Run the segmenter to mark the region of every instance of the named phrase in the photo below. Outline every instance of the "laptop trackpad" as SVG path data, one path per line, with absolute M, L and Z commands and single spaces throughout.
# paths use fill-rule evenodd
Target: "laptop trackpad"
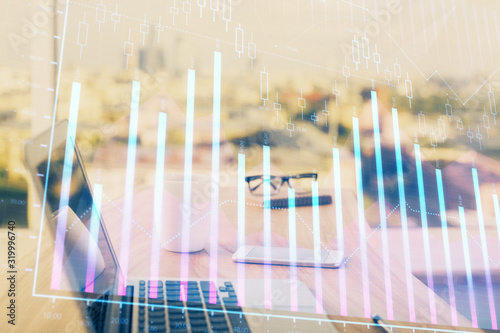
M 271 295 L 265 293 L 265 279 L 245 279 L 244 283 L 244 294 L 238 287 L 238 280 L 232 281 L 239 300 L 244 300 L 245 307 L 256 308 L 266 308 L 266 304 L 271 305 L 270 308 L 274 310 L 307 312 L 310 313 L 316 313 L 315 297 L 303 282 L 297 281 L 296 287 L 292 288 L 292 282 L 289 280 L 271 280 Z

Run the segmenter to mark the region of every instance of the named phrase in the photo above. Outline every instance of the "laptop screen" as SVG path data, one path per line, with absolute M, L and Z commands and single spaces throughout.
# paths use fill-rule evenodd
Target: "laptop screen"
M 70 283 L 67 287 L 54 288 L 62 291 L 70 287 L 72 292 L 80 292 L 101 294 L 109 290 L 113 285 L 117 269 L 117 264 L 113 255 L 113 250 L 108 238 L 98 207 L 94 202 L 86 175 L 84 166 L 77 148 L 75 146 L 72 163 L 68 197 L 66 210 L 74 213 L 67 213 L 67 220 L 64 241 L 64 255 L 61 275 L 71 274 Z M 56 233 L 58 221 L 56 217 L 63 210 L 61 197 L 65 166 L 68 162 L 65 158 L 66 143 L 65 142 L 53 147 L 51 157 L 46 194 L 47 204 L 45 209 L 50 209 L 52 217 L 49 222 Z M 41 175 L 47 171 L 47 159 L 37 164 L 37 170 Z M 66 126 L 55 126 L 56 130 L 66 129 Z M 89 251 L 95 259 L 89 259 Z M 96 224 L 92 231 L 92 223 Z M 94 263 L 93 268 L 88 262 Z M 54 273 L 51 281 L 54 283 Z M 92 275 L 87 271 L 92 270 Z

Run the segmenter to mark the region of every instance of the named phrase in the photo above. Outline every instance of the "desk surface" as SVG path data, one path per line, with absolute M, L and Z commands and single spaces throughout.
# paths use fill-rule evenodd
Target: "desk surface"
M 327 313 L 333 315 L 341 314 L 339 279 L 341 270 L 345 271 L 346 278 L 347 314 L 354 317 L 364 317 L 364 303 L 362 291 L 362 283 L 359 228 L 357 217 L 352 215 L 352 210 L 345 210 L 343 216 L 346 263 L 341 269 L 322 269 L 323 292 L 324 308 Z M 131 253 L 142 255 L 131 259 L 133 263 L 129 272 L 130 277 L 148 276 L 150 262 L 140 258 L 147 258 L 150 251 L 150 240 L 147 233 L 151 228 L 153 206 L 152 189 L 147 189 L 136 194 L 134 201 L 134 224 L 131 243 Z M 218 257 L 218 278 L 237 278 L 237 265 L 232 261 L 231 257 L 236 248 L 237 203 L 229 198 L 221 197 L 220 219 Z M 384 268 L 381 253 L 381 235 L 364 223 L 366 230 L 367 260 L 370 296 L 370 311 L 386 317 L 387 312 Z M 392 254 L 390 275 L 394 313 L 394 319 L 400 321 L 409 321 L 410 317 L 407 296 L 407 287 L 404 263 L 400 260 L 400 256 Z M 262 208 L 249 203 L 246 207 L 246 243 L 252 245 L 262 244 Z M 320 206 L 321 243 L 330 249 L 336 248 L 335 205 Z M 312 221 L 312 207 L 296 208 L 297 242 L 301 247 L 313 248 Z M 419 280 L 411 275 L 416 313 L 416 321 L 422 323 L 430 323 L 428 288 Z M 272 210 L 272 246 L 288 246 L 288 210 Z M 121 213 L 121 201 L 104 206 L 103 213 L 116 252 L 119 252 Z M 209 255 L 207 250 L 189 255 L 189 276 L 193 278 L 209 278 Z M 179 277 L 180 254 L 161 250 L 160 276 Z M 436 295 L 437 323 L 443 325 L 451 325 L 451 317 L 448 304 Z M 298 277 L 315 293 L 314 268 L 301 267 L 298 271 Z M 264 265 L 245 265 L 246 278 L 264 278 Z M 290 268 L 285 266 L 272 266 L 272 279 L 290 279 Z M 354 196 L 348 192 L 343 192 L 343 202 L 355 202 Z M 459 326 L 471 327 L 470 322 L 459 314 Z
M 357 219 L 346 210 L 344 217 L 344 233 L 346 257 L 346 265 L 340 269 L 322 269 L 324 307 L 330 318 L 335 320 L 372 323 L 370 319 L 364 319 L 361 270 L 361 260 L 359 248 L 359 227 Z M 74 301 L 66 300 L 32 297 L 32 290 L 34 271 L 21 271 L 18 283 L 20 294 L 19 329 L 28 332 L 44 332 L 49 326 L 53 331 L 70 332 L 84 332 L 78 307 Z M 152 189 L 147 189 L 136 194 L 134 200 L 134 225 L 132 234 L 131 253 L 142 255 L 131 257 L 129 277 L 142 277 L 149 275 L 149 259 L 150 240 L 146 232 L 150 226 L 152 206 Z M 386 316 L 386 301 L 384 283 L 383 261 L 380 254 L 381 239 L 378 232 L 370 229 L 365 223 L 367 230 L 367 247 L 371 312 Z M 229 206 L 221 207 L 220 230 L 220 245 L 218 249 L 218 277 L 223 278 L 235 278 L 237 274 L 237 265 L 230 258 L 236 247 L 236 224 L 234 218 L 234 209 Z M 407 325 L 409 317 L 404 266 L 397 255 L 391 255 L 391 279 L 395 324 Z M 428 288 L 416 278 L 412 277 L 417 324 L 410 324 L 416 327 L 429 327 L 430 317 L 429 313 Z M 115 252 L 119 253 L 119 247 L 121 215 L 121 202 L 108 202 L 103 207 L 102 213 L 115 248 Z M 21 244 L 19 257 L 23 267 L 34 268 L 38 231 L 23 230 L 19 236 Z M 335 205 L 321 206 L 320 215 L 322 234 L 321 241 L 327 248 L 335 248 Z M 303 247 L 312 247 L 312 207 L 297 208 L 297 226 L 298 244 Z M 272 216 L 273 246 L 288 246 L 288 211 L 273 211 Z M 190 277 L 206 278 L 209 274 L 209 255 L 207 251 L 190 254 Z M 172 277 L 179 276 L 180 255 L 161 249 L 161 260 L 160 275 Z M 451 323 L 449 305 L 440 298 L 436 297 L 438 328 L 447 329 Z M 339 278 L 342 268 L 346 273 L 347 317 L 341 315 Z M 258 223 L 247 224 L 247 242 L 256 244 L 260 243 L 262 226 Z M 314 268 L 298 268 L 298 277 L 314 292 Z M 246 278 L 264 278 L 263 265 L 245 265 Z M 272 266 L 272 279 L 288 279 L 291 273 L 288 266 Z M 247 205 L 247 221 L 261 221 L 262 208 Z M 353 195 L 346 192 L 342 195 L 344 202 L 355 201 Z M 350 331 L 367 331 L 366 325 L 351 326 Z M 467 320 L 459 315 L 459 326 L 471 327 Z M 343 323 L 337 323 L 338 330 L 343 331 Z M 48 318 L 55 315 L 61 314 L 61 319 Z M 46 311 L 35 311 L 35 309 L 46 309 Z M 46 229 L 45 236 L 51 237 Z M 17 331 L 9 327 L 9 331 Z
M 324 309 L 333 320 L 371 323 L 370 319 L 364 318 L 364 303 L 362 291 L 362 283 L 359 226 L 356 214 L 347 209 L 343 213 L 346 262 L 341 269 L 322 269 Z M 20 302 L 19 327 L 28 332 L 45 331 L 48 326 L 55 331 L 84 331 L 76 302 L 67 300 L 31 297 L 34 271 L 20 271 L 18 286 Z M 151 248 L 148 233 L 151 229 L 152 189 L 146 189 L 137 193 L 134 198 L 134 218 L 131 242 L 131 257 L 129 277 L 143 277 L 149 275 L 149 254 Z M 381 238 L 378 230 L 373 230 L 364 222 L 366 230 L 367 266 L 369 274 L 370 306 L 371 313 L 378 313 L 384 317 L 387 315 L 385 281 L 381 248 Z M 237 278 L 237 265 L 231 260 L 231 256 L 236 249 L 236 204 L 229 199 L 221 197 L 221 202 L 227 202 L 221 206 L 218 257 L 218 275 L 220 279 Z M 405 268 L 401 258 L 401 244 L 395 242 L 390 245 L 392 299 L 394 311 L 394 324 L 407 325 L 410 317 L 408 304 Z M 411 276 L 416 313 L 416 322 L 421 324 L 410 324 L 416 327 L 429 327 L 430 320 L 429 301 L 429 290 L 417 277 Z M 103 205 L 102 214 L 116 253 L 119 253 L 120 232 L 122 201 L 108 201 Z M 320 206 L 321 243 L 329 249 L 336 249 L 336 236 L 335 205 Z M 313 248 L 312 226 L 312 207 L 296 208 L 297 232 L 297 241 L 300 247 Z M 246 221 L 259 221 L 246 224 L 247 244 L 262 244 L 262 219 L 263 209 L 258 205 L 248 204 L 246 210 Z M 20 263 L 31 270 L 35 265 L 38 231 L 23 230 L 20 234 L 21 244 Z M 288 210 L 272 210 L 272 220 L 273 246 L 288 246 Z M 193 278 L 209 278 L 209 252 L 205 250 L 189 255 L 189 275 Z M 180 254 L 161 249 L 160 276 L 171 277 L 179 277 Z M 436 295 L 437 323 L 441 329 L 450 328 L 451 323 L 450 306 Z M 298 278 L 308 286 L 314 294 L 315 288 L 315 268 L 298 267 Z M 345 273 L 348 317 L 340 316 L 341 312 L 339 280 L 343 269 Z M 264 265 L 245 265 L 245 278 L 264 278 Z M 272 266 L 272 279 L 290 279 L 290 268 L 286 266 Z M 470 321 L 458 314 L 459 326 L 471 327 Z M 343 195 L 343 202 L 355 202 L 354 196 L 346 191 Z M 349 328 L 360 332 L 368 330 L 362 324 Z M 63 317 L 59 320 L 48 318 L 58 313 Z M 336 326 L 343 332 L 343 324 L 339 322 Z M 47 229 L 44 237 L 51 237 Z M 33 318 L 28 318 L 28 314 L 34 314 Z

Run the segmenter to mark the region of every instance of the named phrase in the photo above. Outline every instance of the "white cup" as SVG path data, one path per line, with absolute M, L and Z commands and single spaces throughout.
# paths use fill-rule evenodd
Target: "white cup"
M 186 183 L 184 179 L 184 174 L 166 174 L 164 184 L 164 198 L 163 202 L 161 243 L 163 248 L 169 251 L 176 252 L 195 252 L 200 251 L 207 247 L 210 239 L 209 236 L 211 177 L 207 175 L 196 174 L 192 174 L 190 182 Z M 191 191 L 191 203 L 183 204 L 185 187 Z

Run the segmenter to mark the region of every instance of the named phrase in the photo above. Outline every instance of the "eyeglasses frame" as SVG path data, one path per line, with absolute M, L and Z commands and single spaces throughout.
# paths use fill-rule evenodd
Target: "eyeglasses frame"
M 245 176 L 245 182 L 247 182 L 250 191 L 253 195 L 262 196 L 265 194 L 257 194 L 253 192 L 266 181 L 269 181 L 269 184 L 274 187 L 270 181 L 272 179 L 281 178 L 281 184 L 275 188 L 276 192 L 272 194 L 278 194 L 280 191 L 284 183 L 287 183 L 290 188 L 294 189 L 290 183 L 290 179 L 295 179 L 310 178 L 316 181 L 318 177 L 318 173 L 304 173 L 300 174 L 284 176 L 276 176 L 270 175 L 269 180 L 265 180 L 264 175 Z M 263 183 L 252 189 L 250 185 L 250 182 L 258 179 L 263 179 Z

